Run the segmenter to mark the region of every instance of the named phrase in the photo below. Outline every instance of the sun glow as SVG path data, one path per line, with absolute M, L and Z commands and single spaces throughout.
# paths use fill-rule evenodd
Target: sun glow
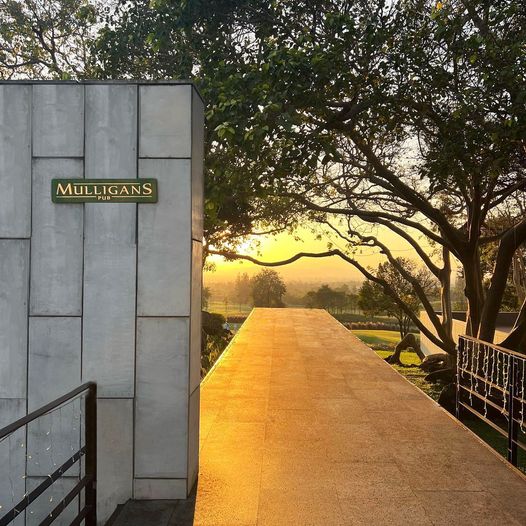
M 276 235 L 252 236 L 242 243 L 237 249 L 237 253 L 248 255 L 265 262 L 271 262 L 285 260 L 300 252 L 326 252 L 330 247 L 345 250 L 345 243 L 338 238 L 312 226 L 304 226 L 291 233 L 281 233 Z M 335 256 L 324 258 L 303 258 L 293 263 L 275 268 L 286 280 L 340 282 L 363 280 L 362 274 L 350 264 Z M 240 273 L 246 272 L 250 275 L 257 273 L 262 267 L 250 262 L 238 260 L 226 261 L 223 257 L 215 255 L 209 258 L 209 262 L 214 264 L 214 270 L 205 274 L 205 282 L 233 280 Z M 414 259 L 414 251 L 409 245 L 387 229 L 382 229 L 377 233 L 380 240 L 390 247 L 395 257 L 401 256 Z M 374 268 L 386 258 L 377 249 L 370 246 L 356 249 L 354 256 L 361 265 Z

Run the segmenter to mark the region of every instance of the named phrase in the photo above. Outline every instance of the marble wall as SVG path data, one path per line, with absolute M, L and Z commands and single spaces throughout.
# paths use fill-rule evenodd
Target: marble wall
M 5 82 L 0 84 L 0 427 L 86 381 L 98 382 L 98 516 L 102 525 L 118 505 L 129 499 L 184 498 L 190 492 L 197 475 L 200 362 L 201 272 L 203 225 L 203 102 L 190 83 L 90 82 Z M 78 448 L 81 438 L 80 402 L 45 418 L 0 445 L 0 515 Z M 109 203 L 55 204 L 51 201 L 51 178 L 134 178 L 158 179 L 158 204 Z M 25 524 L 36 524 L 69 488 L 79 473 L 74 467 L 55 492 L 43 495 L 25 514 Z

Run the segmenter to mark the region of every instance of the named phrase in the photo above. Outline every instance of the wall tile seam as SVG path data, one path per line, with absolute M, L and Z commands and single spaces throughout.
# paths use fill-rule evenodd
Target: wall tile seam
M 81 248 L 82 252 L 81 269 L 81 273 L 80 277 L 81 281 L 80 302 L 81 319 L 80 320 L 81 327 L 80 328 L 80 378 L 81 384 L 84 380 L 84 348 L 85 332 L 84 321 L 85 315 L 84 311 L 85 289 L 85 269 L 86 247 L 86 207 L 82 203 L 82 239 Z M 83 89 L 83 128 L 82 132 L 83 136 L 83 141 L 82 150 L 83 156 L 79 158 L 82 163 L 82 178 L 85 179 L 86 171 L 86 103 L 87 99 L 85 86 Z M 81 433 L 80 428 L 78 433 Z M 97 450 L 99 447 L 97 444 Z
M 52 156 L 54 155 L 48 156 L 41 156 L 43 155 L 38 156 L 32 155 L 32 160 L 37 160 L 41 159 L 46 160 L 63 160 L 61 159 L 68 160 L 83 160 L 85 159 L 85 155 L 81 156 Z
M 188 292 L 188 305 L 189 311 L 188 334 L 188 349 L 187 372 L 188 383 L 187 394 L 187 404 L 188 406 L 186 428 L 187 427 L 186 445 L 187 451 L 187 461 L 186 472 L 188 476 L 189 470 L 188 459 L 190 428 L 190 392 L 191 378 L 192 348 L 192 317 L 195 313 L 192 312 L 192 297 L 194 289 L 193 277 L 194 265 L 193 242 L 193 201 L 194 195 L 193 172 L 193 165 L 195 161 L 193 153 L 194 151 L 194 132 L 195 128 L 194 115 L 194 101 L 193 92 L 190 95 L 190 177 L 190 192 L 189 220 L 190 230 L 189 249 L 190 263 L 189 267 L 190 275 L 190 286 Z
M 134 400 L 135 398 L 135 396 L 131 397 L 124 397 L 106 396 L 97 396 L 97 400 Z
M 42 475 L 27 475 L 27 478 L 36 479 L 43 479 L 47 480 L 50 476 Z M 64 474 L 59 477 L 62 479 L 66 479 L 77 480 L 78 482 L 79 476 L 77 475 L 66 475 Z
M 85 247 L 94 248 L 102 248 L 106 249 L 115 247 L 124 248 L 128 248 L 128 249 L 136 247 L 137 243 L 133 242 L 132 243 L 113 241 L 110 240 L 102 242 L 100 241 L 90 241 L 86 239 L 83 243 Z M 89 203 L 92 204 L 99 204 L 97 203 Z M 104 207 L 104 204 L 100 205 Z M 73 206 L 78 206 L 74 204 Z
M 190 318 L 190 314 L 185 314 L 187 315 L 139 315 L 135 317 L 138 319 L 143 319 L 141 318 L 148 319 L 188 319 Z
M 29 198 L 30 202 L 29 213 L 29 232 L 30 240 L 28 244 L 28 264 L 27 287 L 27 314 L 26 323 L 27 327 L 26 344 L 26 360 L 25 411 L 26 415 L 29 414 L 29 393 L 30 341 L 30 325 L 31 303 L 31 289 L 32 247 L 33 221 L 33 176 L 34 164 L 33 160 L 34 148 L 33 132 L 34 106 L 34 89 L 31 85 L 29 107 L 30 111 L 29 120 L 30 162 L 30 183 Z M 25 444 L 27 445 L 29 441 L 29 425 L 25 425 Z M 26 454 L 24 461 L 24 475 L 27 476 L 28 472 L 28 459 Z M 24 490 L 27 494 L 28 488 L 28 481 L 26 477 L 24 481 Z M 27 518 L 24 515 L 24 520 Z
M 84 315 L 80 314 L 79 315 L 69 314 L 29 314 L 28 318 L 71 318 L 76 319 L 74 318 L 82 319 Z
M 140 160 L 188 160 L 192 161 L 192 157 L 187 157 L 189 156 L 183 157 L 153 157 L 141 156 L 137 158 Z
M 134 477 L 134 481 L 149 480 L 170 481 L 186 481 L 189 479 L 186 477 L 151 477 L 141 476 L 139 477 Z
M 136 452 L 137 448 L 136 443 L 137 413 L 138 371 L 137 372 L 138 356 L 138 333 L 139 291 L 138 287 L 139 283 L 139 205 L 137 202 L 135 214 L 135 298 L 134 329 L 133 370 L 133 388 L 134 396 L 132 400 L 132 414 L 131 418 L 132 422 L 131 439 L 131 492 L 132 498 L 135 493 L 136 457 Z M 140 157 L 141 111 L 140 89 L 138 83 L 135 87 L 136 119 L 135 164 L 136 174 L 136 178 L 140 179 Z

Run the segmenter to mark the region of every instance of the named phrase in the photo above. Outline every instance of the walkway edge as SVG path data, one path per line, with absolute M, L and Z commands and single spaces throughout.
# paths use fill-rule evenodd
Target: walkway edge
M 254 312 L 256 308 L 252 308 L 249 314 L 239 329 L 230 341 L 221 354 L 212 367 L 207 373 L 203 379 L 201 380 L 200 385 L 201 386 L 207 381 L 216 368 L 220 363 L 225 355 L 228 353 L 235 342 L 237 337 L 241 330 L 243 330 L 243 326 L 247 322 Z
M 370 346 L 364 343 L 378 359 L 395 372 L 405 381 L 425 396 L 444 413 L 459 426 L 469 432 L 472 436 L 495 456 L 511 471 L 517 475 L 526 482 L 526 474 L 511 464 L 500 454 L 492 447 L 462 422 L 459 420 L 436 401 L 414 384 L 406 377 L 393 367 L 376 353 Z

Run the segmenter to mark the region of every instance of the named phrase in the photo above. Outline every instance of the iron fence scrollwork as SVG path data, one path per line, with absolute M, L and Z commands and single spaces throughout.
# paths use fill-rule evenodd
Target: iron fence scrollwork
M 526 393 L 525 388 L 526 356 L 493 344 L 485 342 L 469 336 L 460 336 L 457 357 L 456 417 L 461 420 L 464 410 L 486 423 L 507 440 L 507 460 L 515 466 L 518 466 L 518 449 L 526 451 L 526 444 L 519 439 L 519 431 L 526 430 Z

